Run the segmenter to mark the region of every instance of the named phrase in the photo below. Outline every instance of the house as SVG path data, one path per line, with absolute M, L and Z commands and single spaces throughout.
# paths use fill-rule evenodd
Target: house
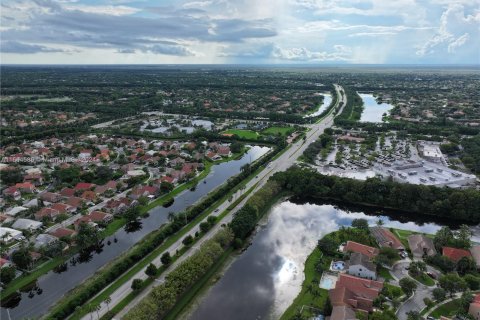
M 88 149 L 84 149 L 86 150 L 81 150 L 79 154 L 79 158 L 85 159 L 88 158 L 92 157 L 92 150 Z
M 21 198 L 21 194 L 20 190 L 16 187 L 14 186 L 10 186 L 12 187 L 7 188 L 3 191 L 3 195 L 6 197 L 10 197 L 14 199 L 14 200 L 18 200 Z
M 480 245 L 474 245 L 476 246 L 472 246 L 472 248 L 470 250 L 472 257 L 476 263 L 477 269 L 480 269 Z
M 34 214 L 34 216 L 37 221 L 41 221 L 42 219 L 46 217 L 51 219 L 54 220 L 61 213 L 57 210 L 49 207 L 44 207 Z
M 421 234 L 413 234 L 408 237 L 408 242 L 409 246 L 414 258 L 421 259 L 425 256 L 432 256 L 436 254 L 435 246 L 432 239 Z
M 474 297 L 473 301 L 470 303 L 468 313 L 472 316 L 477 320 L 480 320 L 480 295 L 478 292 Z
M 56 210 L 61 214 L 73 213 L 74 212 L 77 210 L 77 207 L 71 206 L 67 204 L 61 203 L 56 203 L 51 206 L 52 209 Z
M 61 227 L 49 233 L 49 234 L 59 239 L 65 238 L 69 238 L 76 234 L 76 233 L 74 230 L 66 228 Z
M 350 255 L 350 259 L 346 264 L 346 269 L 348 274 L 362 278 L 373 280 L 377 279 L 376 265 L 372 262 L 369 257 L 361 253 L 355 252 Z
M 89 190 L 95 187 L 96 185 L 92 183 L 89 183 L 79 182 L 74 188 L 75 191 L 82 191 Z
M 58 238 L 54 236 L 47 234 L 39 234 L 35 239 L 34 248 L 38 250 L 39 249 L 49 246 L 58 241 Z
M 376 226 L 377 227 L 370 227 L 370 230 L 372 235 L 376 240 L 380 247 L 387 247 L 402 251 L 406 249 L 398 238 L 394 236 L 392 232 L 385 228 Z
M 93 211 L 88 215 L 91 220 L 92 221 L 96 223 L 108 223 L 112 221 L 113 219 L 113 215 L 100 211 Z
M 32 183 L 28 182 L 23 182 L 25 183 L 17 183 L 15 186 L 16 188 L 22 192 L 28 193 L 32 193 L 35 192 L 36 188 L 35 187 Z
M 12 264 L 9 260 L 2 258 L 0 258 L 0 269 L 3 268 L 9 267 L 13 265 Z
M 42 222 L 37 221 L 29 219 L 25 219 L 21 218 L 21 219 L 16 220 L 12 226 L 12 228 L 22 230 L 34 231 L 39 229 L 43 226 Z
M 332 320 L 358 320 L 356 316 L 355 311 L 347 305 L 342 305 L 344 306 L 336 306 L 332 308 L 332 313 L 330 317 L 328 318 L 327 316 L 327 319 Z
M 15 240 L 19 241 L 25 239 L 22 232 L 11 228 L 4 227 L 0 227 L 0 241 L 5 242 L 3 243 L 8 243 Z
M 30 182 L 34 184 L 35 186 L 39 186 L 43 184 L 43 175 L 38 173 L 31 173 L 33 174 L 28 174 L 24 176 L 24 182 Z
M 65 197 L 71 197 L 75 195 L 75 190 L 71 188 L 65 188 L 60 191 L 60 194 Z
M 93 191 L 87 190 L 82 193 L 81 198 L 87 201 L 88 202 L 95 202 L 95 201 L 97 198 L 97 196 L 95 192 Z
M 232 154 L 230 148 L 231 147 L 225 146 L 221 146 L 217 148 L 217 153 L 222 157 L 230 157 Z
M 206 157 L 212 161 L 216 161 L 221 159 L 221 156 L 214 152 L 208 152 L 206 155 Z
M 119 214 L 123 212 L 129 208 L 130 204 L 130 200 L 126 199 L 128 198 L 122 198 L 128 201 L 126 202 L 119 199 L 110 199 L 104 207 L 107 211 L 113 214 Z
M 378 255 L 379 251 L 379 249 L 365 245 L 352 241 L 347 241 L 346 245 L 342 248 L 344 253 L 349 252 L 353 252 L 360 253 L 366 256 L 371 259 Z
M 147 174 L 142 170 L 138 169 L 136 170 L 131 170 L 127 171 L 127 175 L 129 178 L 134 177 L 139 177 Z
M 8 223 L 14 220 L 13 218 L 4 214 L 0 214 L 0 225 L 4 223 Z
M 73 197 L 70 197 L 64 202 L 68 205 L 72 207 L 77 208 L 77 209 L 82 207 L 85 202 L 85 200 L 81 198 L 71 196 Z
M 17 206 L 15 207 L 10 209 L 5 212 L 5 214 L 9 216 L 14 217 L 19 213 L 23 211 L 28 210 L 28 209 L 22 206 Z
M 460 249 L 451 247 L 443 247 L 442 250 L 442 254 L 447 257 L 451 260 L 455 262 L 458 262 L 461 258 L 466 257 L 471 257 L 471 255 L 470 251 L 464 249 Z
M 60 201 L 62 199 L 62 195 L 57 193 L 48 192 L 44 192 L 39 195 L 39 196 L 41 200 L 51 203 L 55 203 Z
M 333 307 L 342 306 L 346 306 L 351 308 L 355 311 L 366 313 L 373 311 L 373 300 L 376 299 L 383 288 L 383 282 L 359 278 L 346 274 L 340 274 L 334 289 L 329 290 L 329 296 L 332 306 Z

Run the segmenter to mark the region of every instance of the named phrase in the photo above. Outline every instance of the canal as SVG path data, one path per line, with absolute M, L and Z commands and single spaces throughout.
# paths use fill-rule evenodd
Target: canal
M 202 181 L 198 185 L 194 191 L 187 190 L 177 196 L 173 204 L 169 208 L 157 207 L 149 211 L 149 216 L 141 220 L 141 227 L 134 230 L 119 229 L 114 235 L 104 240 L 104 244 L 102 249 L 87 256 L 76 256 L 64 267 L 48 273 L 40 277 L 36 282 L 31 284 L 12 298 L 2 302 L 1 319 L 8 319 L 7 307 L 9 311 L 11 319 L 38 318 L 42 315 L 66 293 L 71 290 L 91 276 L 106 264 L 126 251 L 145 236 L 167 222 L 169 212 L 181 212 L 214 189 L 222 184 L 229 178 L 239 173 L 242 166 L 261 157 L 269 151 L 270 147 L 252 146 L 246 154 L 240 159 L 221 163 L 212 167 L 212 172 Z
M 350 226 L 354 218 L 365 218 L 372 226 L 380 219 L 384 222 L 385 226 L 434 234 L 446 221 L 435 221 L 432 217 L 410 216 L 400 215 L 394 212 L 386 212 L 364 208 L 352 207 L 340 207 L 335 204 L 324 203 L 283 201 L 272 208 L 269 214 L 257 229 L 257 233 L 253 236 L 251 246 L 234 260 L 226 270 L 223 276 L 197 303 L 197 307 L 188 317 L 195 320 L 211 320 L 278 319 L 293 301 L 300 291 L 304 279 L 303 270 L 304 262 L 321 237 L 344 226 Z

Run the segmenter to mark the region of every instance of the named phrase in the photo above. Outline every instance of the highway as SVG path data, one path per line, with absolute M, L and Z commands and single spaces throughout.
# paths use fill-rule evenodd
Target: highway
M 291 145 L 283 154 L 273 161 L 253 179 L 248 182 L 243 190 L 239 190 L 234 196 L 235 200 L 244 192 L 255 186 L 255 189 L 211 229 L 207 234 L 200 238 L 193 248 L 189 249 L 156 279 L 151 285 L 146 288 L 114 318 L 119 320 L 133 307 L 147 295 L 149 294 L 153 287 L 158 285 L 165 281 L 165 277 L 183 261 L 194 254 L 198 248 L 206 241 L 212 238 L 216 232 L 220 230 L 222 224 L 228 224 L 232 219 L 234 215 L 258 189 L 262 187 L 271 176 L 277 172 L 285 171 L 294 164 L 298 157 L 302 155 L 305 149 L 321 135 L 325 129 L 332 126 L 335 114 L 340 114 L 346 104 L 346 96 L 342 87 L 336 84 L 334 84 L 338 99 L 334 107 L 331 112 L 320 121 L 316 123 L 308 125 L 309 131 L 307 132 L 305 140 L 301 139 Z M 101 303 L 98 313 L 100 317 L 121 301 L 132 291 L 131 286 L 133 279 L 147 279 L 144 268 L 122 285 L 110 295 L 111 301 L 108 305 L 105 302 Z M 170 246 L 167 251 L 173 254 L 183 247 L 182 238 Z M 217 215 L 227 209 L 231 203 L 227 200 L 218 206 L 216 210 L 210 215 Z M 88 320 L 92 318 L 97 318 L 97 311 L 84 315 L 83 320 Z M 199 229 L 198 224 L 187 233 L 193 237 Z M 163 251 L 152 263 L 159 267 L 161 264 L 160 258 L 163 253 Z M 342 107 L 337 113 L 336 111 L 342 101 Z

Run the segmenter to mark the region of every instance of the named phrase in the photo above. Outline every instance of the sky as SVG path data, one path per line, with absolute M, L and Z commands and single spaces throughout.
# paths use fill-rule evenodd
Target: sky
M 480 64 L 480 0 L 221 0 L 189 1 L 153 0 L 1 0 L 0 37 L 0 56 L 2 64 L 463 64 Z

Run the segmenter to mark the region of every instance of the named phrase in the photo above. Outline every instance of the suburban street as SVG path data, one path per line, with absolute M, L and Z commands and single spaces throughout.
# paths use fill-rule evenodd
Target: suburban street
M 254 186 L 255 189 L 211 229 L 208 233 L 199 239 L 195 246 L 186 252 L 178 259 L 166 270 L 162 274 L 154 283 L 146 288 L 125 308 L 115 318 L 120 319 L 133 307 L 147 295 L 150 293 L 151 289 L 164 281 L 166 276 L 182 262 L 194 254 L 196 250 L 200 246 L 206 241 L 212 238 L 221 227 L 222 224 L 228 224 L 232 219 L 234 215 L 246 202 L 255 192 L 259 190 L 274 173 L 284 171 L 294 164 L 298 157 L 303 154 L 304 150 L 322 134 L 325 129 L 331 127 L 336 113 L 341 113 L 346 103 L 346 96 L 343 89 L 340 85 L 334 84 L 338 99 L 336 104 L 330 113 L 320 121 L 316 123 L 308 125 L 309 131 L 307 132 L 305 140 L 301 139 L 293 144 L 280 156 L 275 160 L 271 162 L 254 178 L 247 183 L 245 189 L 234 196 L 234 199 Z M 110 295 L 111 301 L 109 305 L 102 303 L 99 310 L 93 313 L 93 317 L 102 316 L 110 309 L 121 301 L 132 291 L 131 286 L 133 279 L 146 279 L 145 267 L 117 289 L 114 293 Z M 218 215 L 219 212 L 223 212 L 230 206 L 231 202 L 227 200 L 218 206 L 216 210 L 210 215 Z M 172 254 L 183 247 L 182 241 L 184 236 L 166 250 Z M 161 266 L 160 258 L 163 252 L 151 263 L 157 266 Z M 185 236 L 189 235 L 194 236 L 199 229 L 197 224 L 197 227 L 193 228 Z M 90 313 L 81 318 L 85 320 L 91 319 L 92 314 Z M 342 109 L 338 112 L 334 112 L 342 101 Z M 203 220 L 206 221 L 207 217 Z
M 410 311 L 416 311 L 420 312 L 426 306 L 424 302 L 424 298 L 428 298 L 432 299 L 432 293 L 435 286 L 430 287 L 422 284 L 416 280 L 417 284 L 417 289 L 412 297 L 411 297 L 400 306 L 397 311 L 397 316 L 399 320 L 406 320 L 407 318 L 406 312 Z M 411 261 L 410 259 L 405 259 L 397 262 L 393 267 L 391 272 L 393 276 L 397 279 L 395 284 L 398 285 L 398 280 L 399 280 L 405 277 L 410 277 L 406 268 L 410 265 Z M 437 270 L 428 265 L 427 266 L 427 271 L 432 273 L 438 278 L 441 273 Z

